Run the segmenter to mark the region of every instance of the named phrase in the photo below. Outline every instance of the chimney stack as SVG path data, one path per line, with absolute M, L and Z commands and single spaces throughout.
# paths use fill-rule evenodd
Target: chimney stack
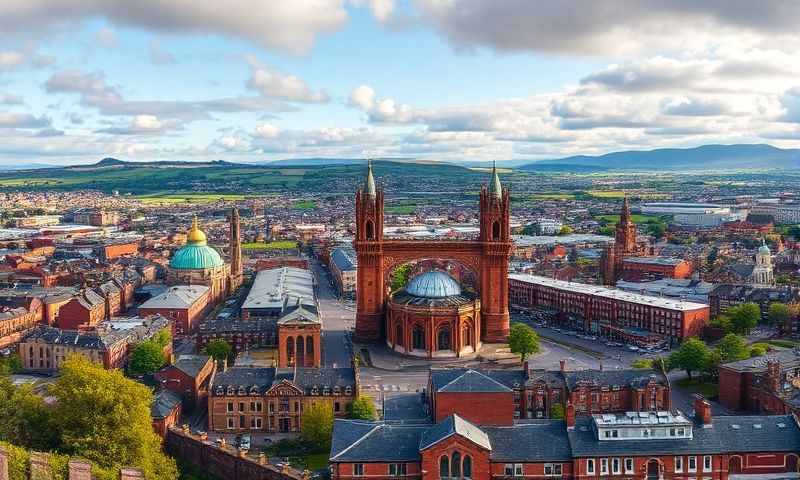
M 712 417 L 711 404 L 700 395 L 699 394 L 695 396 L 694 403 L 695 417 L 702 425 L 703 428 L 712 428 Z
M 560 366 L 560 370 L 563 374 L 565 372 L 566 368 L 566 361 L 565 359 L 561 359 L 559 362 Z
M 571 431 L 575 429 L 576 419 L 575 406 L 569 401 L 566 406 L 565 413 L 565 418 L 567 426 L 567 431 Z

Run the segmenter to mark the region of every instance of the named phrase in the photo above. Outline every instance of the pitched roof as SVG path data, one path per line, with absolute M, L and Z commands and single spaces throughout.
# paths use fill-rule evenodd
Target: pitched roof
M 437 392 L 456 392 L 460 393 L 473 392 L 490 393 L 511 392 L 511 389 L 486 375 L 471 369 L 464 373 L 438 389 Z
M 409 462 L 419 461 L 419 445 L 423 432 L 429 427 L 417 425 L 410 426 L 404 425 L 394 425 L 356 420 L 346 420 L 336 419 L 334 423 L 330 457 L 331 461 L 340 462 L 360 461 Z
M 179 285 L 172 286 L 162 293 L 149 299 L 138 307 L 142 309 L 167 309 L 171 308 L 178 309 L 184 309 L 189 308 L 201 298 L 205 294 L 209 291 L 209 287 L 202 285 Z
M 579 383 L 587 382 L 593 385 L 603 385 L 624 387 L 629 386 L 634 387 L 638 387 L 646 385 L 651 381 L 667 385 L 666 380 L 662 374 L 645 370 L 628 369 L 624 370 L 590 370 L 568 371 L 563 373 L 568 390 L 574 390 Z
M 456 414 L 452 414 L 441 422 L 427 429 L 422 436 L 419 446 L 420 451 L 424 450 L 454 435 L 458 435 L 487 450 L 492 450 L 492 445 L 487 434 L 478 427 Z
M 181 402 L 181 397 L 170 390 L 165 389 L 155 393 L 151 407 L 151 417 L 158 419 L 164 418 L 170 415 Z
M 206 355 L 185 354 L 179 356 L 172 365 L 165 367 L 166 368 L 174 367 L 190 377 L 195 378 L 206 365 L 211 361 L 212 361 L 210 356 Z
M 431 368 L 430 373 L 431 387 L 433 391 L 437 391 L 462 376 L 466 373 L 471 370 L 479 373 L 510 389 L 522 386 L 525 382 L 526 378 L 524 371 L 520 369 L 502 370 L 493 370 L 489 369 L 483 370 L 460 368 Z
M 561 420 L 533 420 L 525 423 L 512 426 L 494 427 L 483 427 L 490 440 L 492 447 L 491 459 L 496 462 L 533 462 L 556 461 L 571 461 L 571 449 L 567 435 L 565 422 Z

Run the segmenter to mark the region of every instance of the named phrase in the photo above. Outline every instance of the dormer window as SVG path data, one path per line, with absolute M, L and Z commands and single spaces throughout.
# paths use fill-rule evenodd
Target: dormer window
M 238 395 L 245 395 L 245 388 L 243 386 L 239 386 L 239 387 L 237 391 Z
M 227 389 L 227 395 L 231 396 L 234 395 L 234 388 L 231 386 L 230 385 Z
M 347 386 L 345 389 L 345 393 L 346 395 L 350 395 L 352 394 L 352 390 L 350 386 Z
M 334 396 L 335 395 L 339 395 L 340 393 L 340 388 L 339 386 L 335 386 L 333 389 Z
M 319 395 L 319 392 L 317 387 L 315 385 L 311 390 L 311 395 Z

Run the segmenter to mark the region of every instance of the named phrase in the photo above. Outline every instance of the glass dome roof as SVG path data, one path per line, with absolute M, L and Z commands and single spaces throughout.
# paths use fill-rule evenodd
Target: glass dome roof
M 413 278 L 406 287 L 406 292 L 414 296 L 426 298 L 442 298 L 452 296 L 456 296 L 461 294 L 461 288 L 457 281 L 453 279 L 450 275 L 442 271 L 428 271 Z

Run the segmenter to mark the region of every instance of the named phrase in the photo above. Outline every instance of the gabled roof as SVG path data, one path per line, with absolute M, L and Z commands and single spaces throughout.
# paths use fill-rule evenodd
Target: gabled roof
M 492 451 L 492 446 L 489 437 L 483 430 L 456 414 L 452 414 L 441 422 L 427 429 L 422 436 L 418 450 L 422 451 L 452 436 L 457 435 L 468 440 L 477 445 L 487 450 Z
M 330 459 L 335 462 L 364 461 L 405 462 L 414 462 L 419 460 L 419 445 L 421 437 L 427 426 L 388 425 L 381 423 L 356 420 L 344 420 L 336 419 L 334 423 Z
M 431 390 L 438 392 L 442 388 L 465 374 L 471 370 L 479 373 L 510 389 L 518 388 L 524 385 L 526 378 L 525 372 L 521 369 L 480 370 L 461 368 L 433 368 L 430 370 Z
M 492 393 L 511 392 L 511 389 L 490 377 L 475 370 L 468 370 L 448 383 L 437 389 L 438 392 L 454 392 L 462 393 L 471 392 Z
M 165 389 L 158 392 L 154 395 L 152 404 L 151 405 L 151 417 L 156 419 L 167 418 L 181 402 L 181 397 L 170 390 Z
M 195 379 L 202 369 L 211 361 L 211 357 L 207 355 L 183 354 L 178 357 L 173 364 L 165 367 L 162 370 L 174 367 L 188 376 Z

